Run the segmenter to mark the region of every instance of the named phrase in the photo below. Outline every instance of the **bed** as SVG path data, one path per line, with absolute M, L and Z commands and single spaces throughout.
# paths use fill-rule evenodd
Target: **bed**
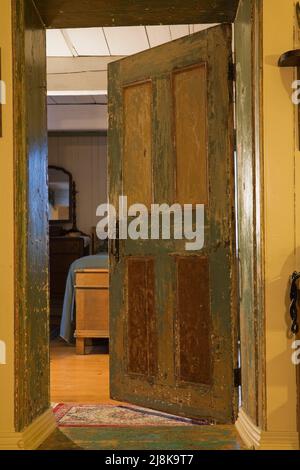
M 67 280 L 64 298 L 62 318 L 60 328 L 60 335 L 67 343 L 74 343 L 75 323 L 75 295 L 76 275 L 78 280 L 79 273 L 81 272 L 81 280 L 79 284 L 87 282 L 83 278 L 82 273 L 90 271 L 101 271 L 105 272 L 108 280 L 108 275 L 109 263 L 107 254 L 100 254 L 96 255 L 81 258 L 73 263 L 70 268 Z M 78 347 L 77 351 L 80 355 L 84 353 L 84 341 L 78 341 Z M 79 297 L 81 304 L 80 311 L 80 316 L 84 315 L 83 307 L 81 306 L 87 305 L 87 301 L 83 299 L 81 294 L 81 300 L 79 295 Z M 87 289 L 77 289 L 82 292 L 84 291 L 88 295 L 89 287 L 97 287 L 95 286 L 83 285 L 82 287 Z M 90 289 L 90 293 L 92 293 L 94 289 Z M 104 313 L 108 315 L 108 311 Z M 107 286 L 107 292 L 108 290 L 108 284 Z

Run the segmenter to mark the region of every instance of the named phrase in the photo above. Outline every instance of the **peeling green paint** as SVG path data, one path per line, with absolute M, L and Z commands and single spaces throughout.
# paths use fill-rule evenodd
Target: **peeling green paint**
M 15 261 L 16 277 L 15 300 L 15 421 L 16 431 L 22 431 L 49 408 L 49 349 L 48 316 L 49 305 L 48 298 L 48 215 L 47 170 L 46 81 L 46 44 L 45 31 L 31 1 L 13 0 L 14 58 L 14 124 L 15 146 L 15 218 L 16 222 L 15 243 Z
M 261 116 L 260 111 L 257 107 L 256 98 L 260 92 L 260 60 L 259 13 L 261 5 L 260 0 L 241 0 L 239 7 L 235 25 L 236 62 L 237 76 L 236 102 L 237 140 L 237 171 L 239 252 L 240 266 L 240 326 L 243 398 L 243 409 L 256 425 L 263 427 L 264 401 L 264 329 L 263 282 L 260 271 L 262 267 L 262 247 L 263 231 L 262 222 L 257 216 L 256 208 L 262 204 L 262 177 L 260 173 L 260 156 L 256 146 L 256 139 L 260 140 L 260 135 L 255 135 L 255 129 L 259 127 Z
M 241 440 L 238 436 L 237 432 L 233 426 L 193 426 L 188 428 L 177 427 L 162 427 L 110 428 L 101 429 L 81 428 L 66 428 L 58 430 L 49 438 L 41 446 L 40 450 L 153 450 L 245 450 Z
M 120 241 L 120 263 L 111 255 L 110 321 L 111 341 L 111 383 L 112 397 L 149 407 L 182 415 L 212 417 L 223 423 L 232 422 L 237 414 L 237 396 L 233 384 L 233 370 L 237 362 L 236 318 L 235 227 L 234 218 L 233 117 L 233 83 L 226 80 L 232 59 L 231 48 L 231 25 L 223 25 L 122 60 L 109 65 L 109 115 L 110 119 L 109 148 L 110 202 L 117 206 L 118 198 L 122 193 L 123 115 L 122 86 L 151 79 L 153 83 L 153 159 L 154 203 L 174 202 L 174 165 L 175 161 L 173 117 L 172 71 L 207 61 L 208 79 L 208 163 L 210 200 L 206 216 L 206 245 L 204 250 L 196 254 L 209 256 L 211 283 L 211 321 L 213 328 L 211 343 L 214 370 L 212 386 L 181 382 L 176 375 L 176 364 L 179 352 L 175 345 L 175 323 L 177 304 L 176 290 L 177 284 L 176 255 L 188 255 L 184 248 L 184 241 Z M 156 311 L 159 340 L 158 357 L 158 375 L 154 381 L 144 377 L 128 375 L 126 371 L 126 357 L 128 345 L 126 333 L 126 288 L 127 282 L 126 257 L 154 257 L 156 277 Z

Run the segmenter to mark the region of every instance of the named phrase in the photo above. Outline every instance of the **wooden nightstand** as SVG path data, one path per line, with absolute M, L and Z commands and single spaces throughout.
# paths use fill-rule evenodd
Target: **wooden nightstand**
M 85 354 L 85 338 L 109 338 L 109 271 L 104 269 L 84 269 L 76 271 L 75 276 L 76 313 L 76 330 L 75 334 L 76 340 L 76 352 L 81 355 Z

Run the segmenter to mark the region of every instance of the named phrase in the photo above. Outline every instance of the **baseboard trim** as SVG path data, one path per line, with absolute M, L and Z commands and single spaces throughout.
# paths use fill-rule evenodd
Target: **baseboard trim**
M 271 431 L 263 431 L 258 428 L 246 414 L 243 409 L 240 409 L 238 419 L 236 423 L 236 427 L 244 443 L 249 449 L 264 450 L 299 450 L 300 446 L 299 432 L 277 431 L 279 432 Z
M 249 449 L 258 449 L 260 445 L 261 437 L 261 430 L 256 426 L 254 424 L 244 411 L 243 409 L 240 409 L 238 419 L 235 424 L 240 436 L 245 444 Z
M 299 432 L 262 432 L 260 445 L 259 450 L 300 450 L 299 441 Z
M 27 428 L 23 432 L 17 433 L 0 433 L 0 450 L 35 450 L 55 431 L 56 427 L 56 423 L 52 408 L 51 408 L 38 418 Z

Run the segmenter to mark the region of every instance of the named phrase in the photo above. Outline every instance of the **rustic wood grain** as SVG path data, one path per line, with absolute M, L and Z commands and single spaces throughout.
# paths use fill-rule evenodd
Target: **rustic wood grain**
M 243 409 L 256 425 L 263 429 L 265 425 L 264 409 L 265 405 L 265 344 L 264 331 L 265 327 L 263 294 L 264 290 L 263 271 L 263 228 L 261 219 L 263 215 L 263 183 L 261 158 L 260 149 L 261 133 L 260 84 L 261 80 L 260 55 L 261 42 L 260 29 L 261 2 L 255 0 L 249 1 L 241 0 L 236 21 L 236 33 L 235 37 L 237 78 L 236 100 L 237 144 L 237 170 L 239 253 L 240 265 L 239 273 L 240 285 L 240 326 L 243 400 Z
M 86 269 L 75 272 L 75 289 L 76 311 L 76 352 L 81 355 L 85 355 L 85 338 L 109 338 L 109 271 L 100 269 Z
M 187 382 L 212 385 L 211 350 L 211 329 L 210 294 L 209 263 L 208 257 L 191 256 L 187 257 L 177 257 L 177 318 L 178 340 L 177 355 L 178 353 L 178 379 Z
M 151 377 L 155 375 L 157 368 L 157 344 L 155 314 L 154 293 L 154 265 L 153 260 L 145 258 L 137 259 L 128 258 L 127 262 L 128 276 L 127 318 L 128 340 L 128 373 L 143 375 L 147 377 Z
M 173 84 L 175 132 L 176 162 L 176 201 L 181 204 L 207 204 L 208 200 L 207 169 L 207 81 L 206 63 L 190 67 L 177 70 L 173 74 Z
M 48 409 L 50 403 L 49 390 L 49 340 L 48 255 L 48 239 L 47 140 L 46 107 L 46 44 L 45 31 L 34 7 L 32 1 L 14 0 L 12 4 L 13 8 L 13 23 L 14 81 L 15 191 L 15 266 L 16 274 L 15 297 L 15 378 L 15 401 L 16 405 L 15 416 L 15 431 L 21 431 Z
M 124 87 L 123 91 L 124 97 L 124 147 L 123 170 L 124 195 L 128 197 L 128 205 L 137 204 L 145 204 L 149 209 L 153 201 L 152 190 L 152 85 L 150 81 L 146 81 L 132 86 Z
M 173 42 L 114 63 L 109 66 L 110 95 L 109 110 L 109 158 L 110 202 L 116 202 L 123 189 L 123 149 L 125 118 L 122 88 L 126 86 L 151 80 L 153 93 L 153 192 L 155 202 L 175 202 L 174 166 L 175 162 L 174 129 L 174 102 L 172 92 L 172 75 L 174 71 L 204 63 L 207 69 L 207 138 L 208 166 L 207 181 L 209 205 L 206 209 L 205 246 L 203 250 L 194 252 L 194 256 L 208 257 L 210 278 L 210 290 L 212 385 L 179 381 L 176 373 L 176 355 L 178 358 L 178 344 L 175 333 L 177 298 L 177 277 L 176 258 L 188 256 L 184 240 L 120 240 L 120 261 L 112 255 L 110 261 L 111 272 L 110 281 L 111 291 L 110 304 L 111 352 L 111 389 L 112 397 L 141 405 L 189 416 L 213 417 L 221 422 L 233 422 L 237 412 L 237 394 L 233 384 L 233 369 L 237 365 L 235 241 L 234 197 L 233 120 L 233 83 L 226 80 L 232 59 L 231 48 L 232 43 L 231 26 L 223 25 Z M 155 319 L 158 342 L 158 368 L 156 376 L 150 381 L 136 374 L 128 376 L 124 352 L 130 347 L 126 326 L 128 293 L 121 287 L 127 284 L 126 259 L 131 258 L 154 258 Z M 136 275 L 136 283 L 143 283 L 143 276 Z M 197 317 L 200 309 L 194 311 L 195 317 L 194 323 L 198 328 Z M 142 305 L 142 297 L 138 301 L 131 297 L 130 303 L 136 302 Z M 198 377 L 198 381 L 209 382 L 207 378 Z M 200 286 L 201 280 L 197 274 L 195 280 Z M 141 345 L 141 354 L 145 363 L 145 356 Z M 204 346 L 209 357 L 208 346 Z M 196 92 L 196 99 L 201 99 Z
M 111 3 L 104 0 L 35 0 L 35 3 L 46 26 L 53 28 L 75 28 L 88 27 L 111 26 L 154 25 L 165 24 L 169 25 L 174 24 L 219 23 L 233 22 L 235 17 L 238 4 L 238 0 L 186 0 L 183 2 L 179 0 L 153 0 L 149 1 L 141 0 L 115 0 Z

